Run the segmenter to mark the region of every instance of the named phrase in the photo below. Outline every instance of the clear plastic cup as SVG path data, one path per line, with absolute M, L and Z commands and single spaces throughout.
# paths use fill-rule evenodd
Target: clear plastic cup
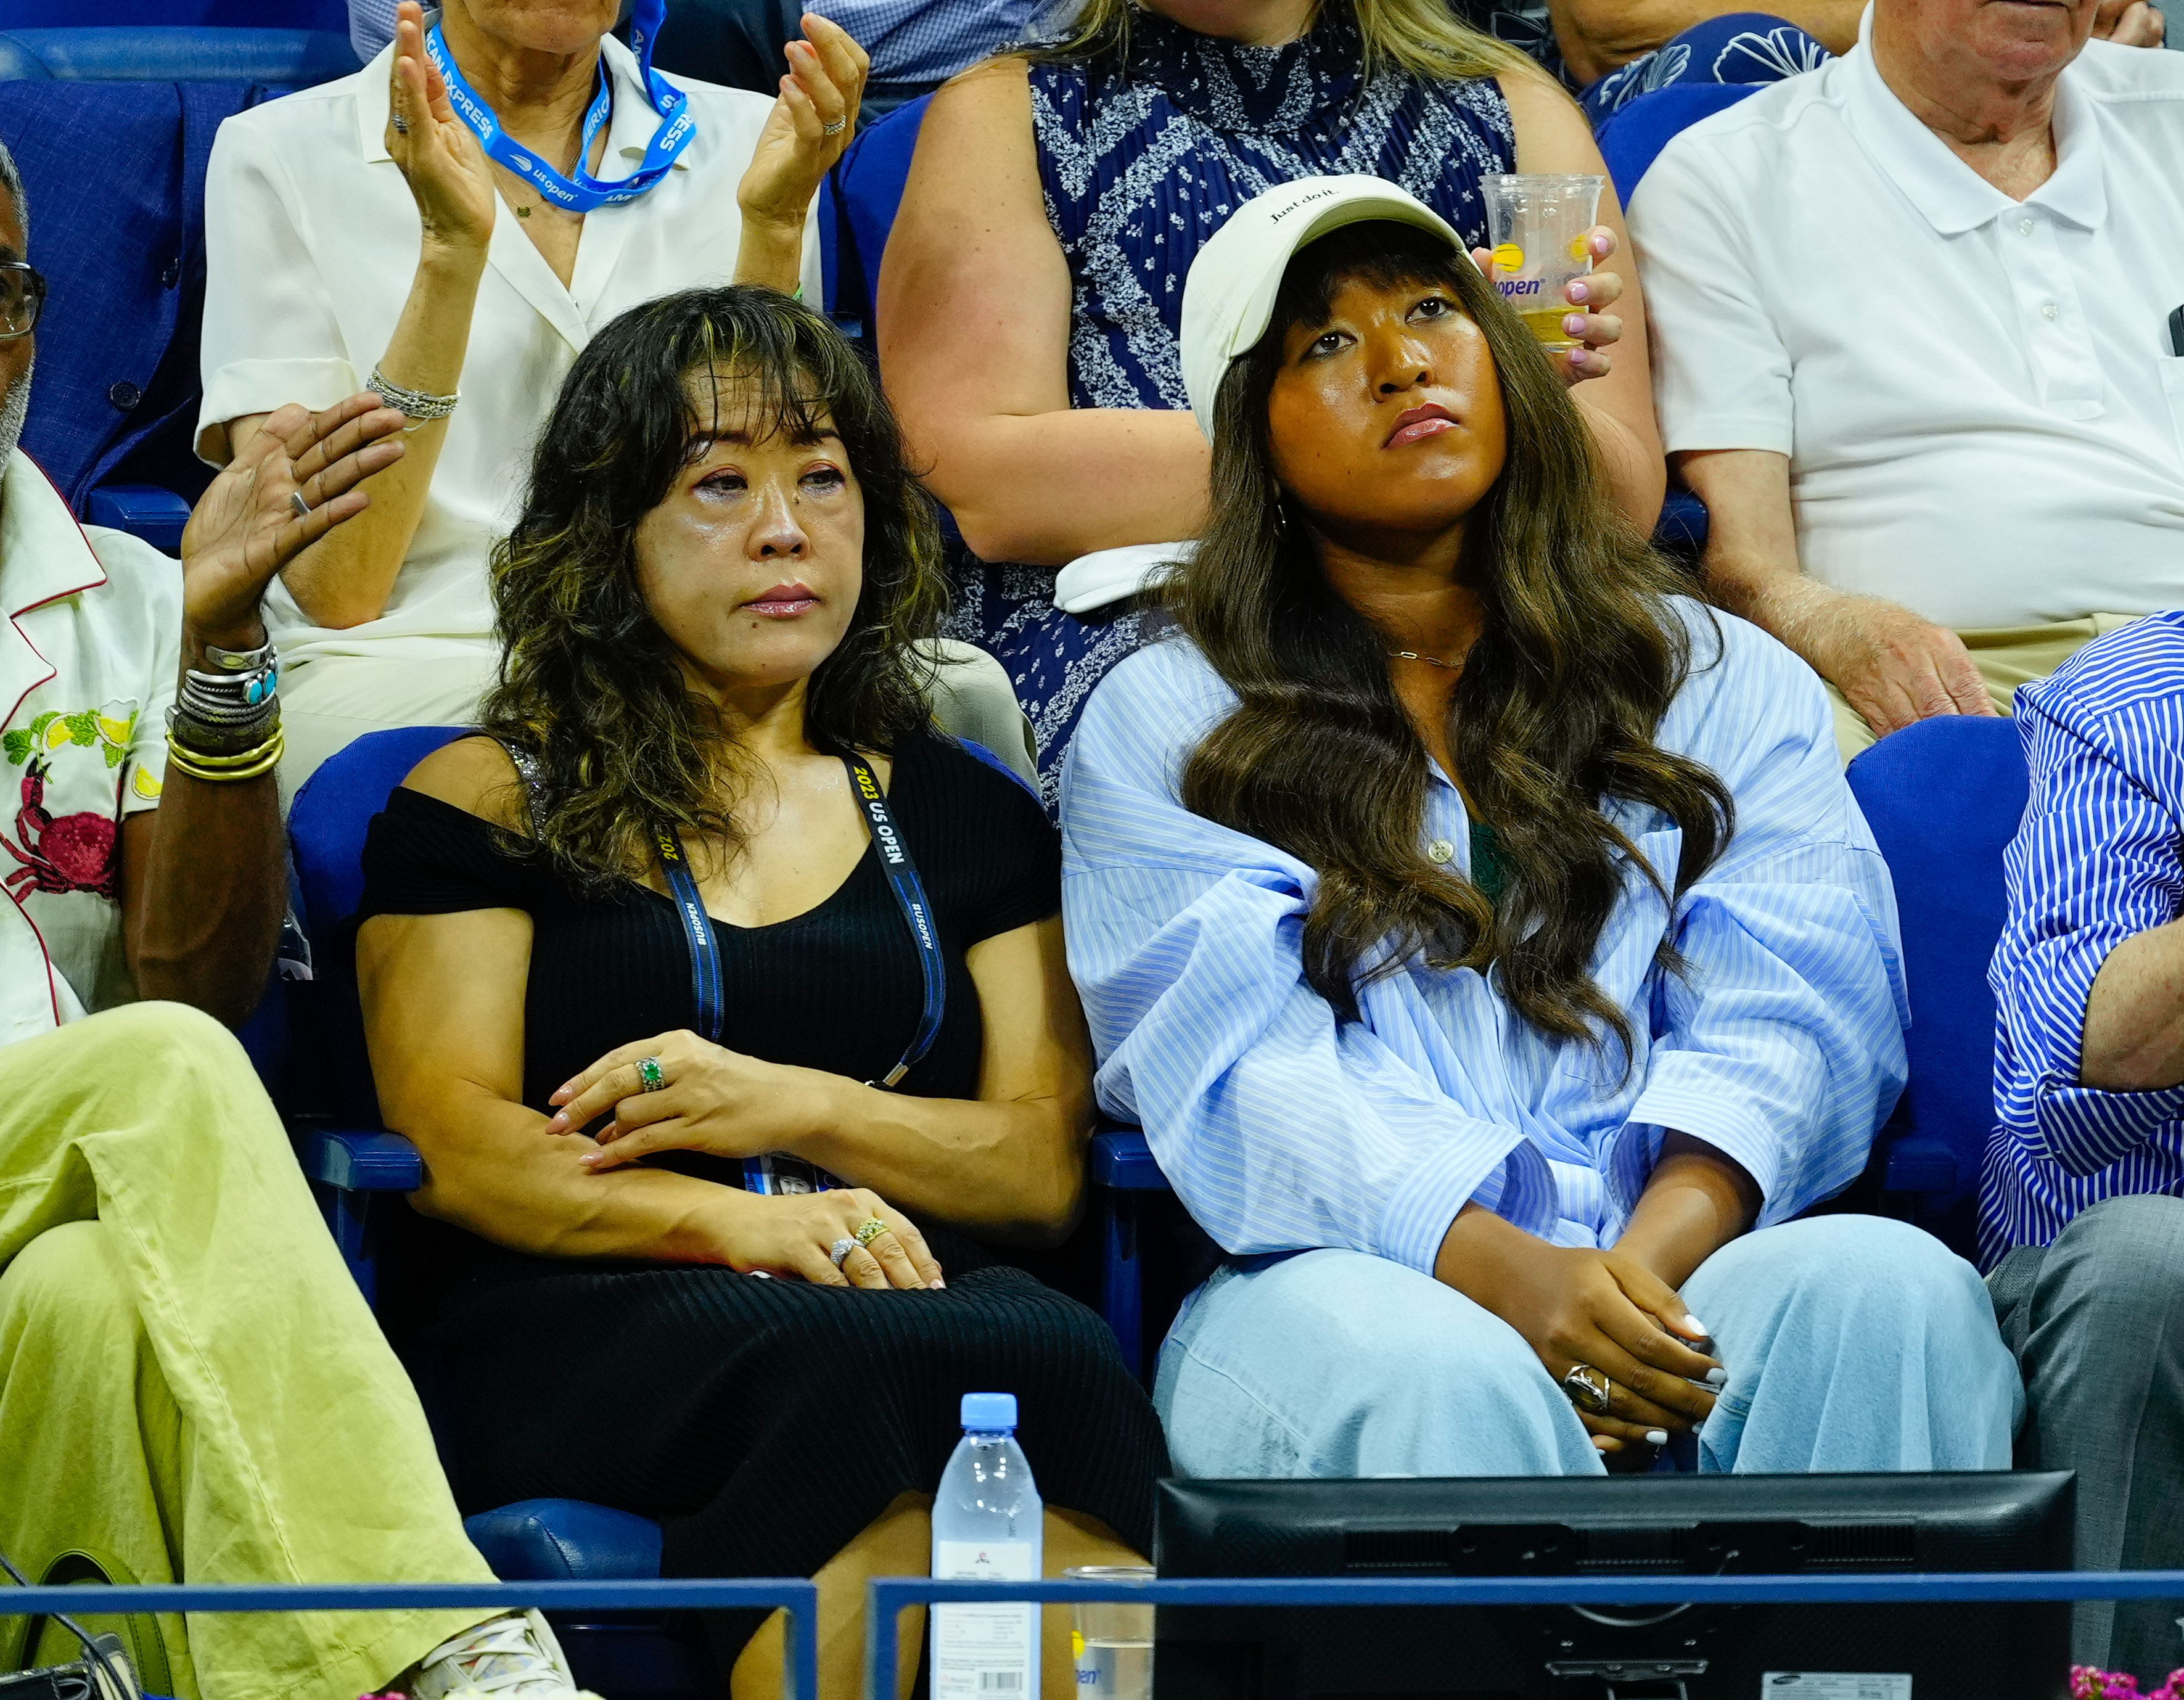
M 1568 303 L 1564 289 L 1572 279 L 1590 273 L 1593 261 L 1585 236 L 1597 222 L 1597 208 L 1603 177 L 1582 175 L 1499 174 L 1482 179 L 1493 253 L 1496 286 L 1543 347 L 1552 352 L 1572 348 L 1578 342 L 1563 328 L 1563 319 L 1579 309 Z
M 1155 1608 L 1150 1603 L 1081 1601 L 1074 1602 L 1074 1632 L 1072 1637 L 1078 1700 L 1149 1700 L 1151 1694 Z M 1091 1566 L 1067 1568 L 1063 1574 L 1067 1580 L 1150 1581 L 1156 1573 L 1150 1567 Z

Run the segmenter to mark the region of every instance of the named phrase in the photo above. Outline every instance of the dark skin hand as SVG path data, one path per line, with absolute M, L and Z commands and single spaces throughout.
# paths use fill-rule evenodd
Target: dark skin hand
M 234 1027 L 249 1017 L 267 983 L 286 901 L 282 824 L 275 773 L 238 783 L 203 783 L 170 764 L 159 808 L 131 816 L 122 827 L 124 939 L 131 971 L 142 996 L 188 1002 Z M 209 488 L 191 516 L 181 544 L 184 594 L 183 668 L 204 668 L 206 645 L 248 650 L 265 642 L 259 604 L 273 576 L 304 548 L 365 508 L 370 499 L 354 486 L 401 458 L 404 418 L 367 392 L 315 414 L 295 404 L 280 409 Z M 308 519 L 296 516 L 289 496 L 299 488 L 313 509 Z
M 1621 1239 L 1612 1250 L 1554 1246 L 1473 1204 L 1459 1213 L 1440 1246 L 1435 1275 L 1512 1324 L 1557 1382 L 1578 1363 L 1601 1369 L 1613 1385 L 1607 1414 L 1579 1413 L 1611 1469 L 1646 1469 L 1654 1454 L 1648 1431 L 1691 1432 L 1710 1414 L 1724 1373 L 1703 1326 L 1694 1320 L 1675 1290 L 1713 1251 L 1746 1230 L 1758 1212 L 1758 1190 L 1740 1167 L 1700 1141 L 1673 1133 Z

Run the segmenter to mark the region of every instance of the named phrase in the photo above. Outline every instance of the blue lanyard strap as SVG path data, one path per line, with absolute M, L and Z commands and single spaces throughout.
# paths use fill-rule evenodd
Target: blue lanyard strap
M 843 756 L 855 796 L 867 822 L 881 866 L 917 948 L 923 979 L 923 1005 L 918 1025 L 901 1058 L 883 1079 L 866 1084 L 892 1089 L 929 1052 L 942 1024 L 945 1007 L 946 967 L 928 900 L 907 845 L 894 824 L 888 801 L 869 766 L 854 755 Z M 692 1000 L 696 1028 L 710 1042 L 724 1042 L 724 983 L 718 939 L 677 835 L 671 827 L 658 834 L 659 860 L 685 933 L 691 960 Z M 822 1190 L 833 1179 L 809 1166 L 778 1155 L 749 1158 L 744 1164 L 747 1190 L 764 1193 Z M 796 1173 L 809 1170 L 809 1181 Z
M 591 177 L 587 166 L 599 131 L 610 118 L 613 101 L 604 54 L 599 70 L 599 86 L 585 119 L 573 181 L 508 137 L 493 109 L 476 94 L 448 50 L 440 25 L 437 21 L 426 36 L 426 52 L 446 86 L 454 109 L 476 135 L 488 157 L 531 183 L 545 199 L 567 211 L 581 214 L 641 198 L 666 175 L 697 133 L 687 95 L 653 69 L 653 52 L 666 15 L 666 0 L 639 0 L 632 19 L 632 46 L 653 109 L 661 121 L 637 171 L 625 180 L 604 181 Z

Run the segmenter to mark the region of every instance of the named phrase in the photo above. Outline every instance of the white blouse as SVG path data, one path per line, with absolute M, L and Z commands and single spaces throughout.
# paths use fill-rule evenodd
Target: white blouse
M 736 192 L 773 103 L 765 96 L 676 77 L 690 98 L 699 131 L 667 176 L 639 199 L 587 215 L 570 287 L 564 287 L 504 203 L 498 209 L 460 381 L 462 402 L 451 418 L 423 515 L 382 616 L 346 630 L 317 627 L 278 582 L 266 599 L 265 615 L 287 668 L 336 654 L 430 661 L 491 645 L 493 621 L 486 569 L 490 549 L 520 512 L 532 449 L 571 364 L 594 332 L 628 309 L 682 288 L 732 282 L 741 231 Z M 410 289 L 421 248 L 421 222 L 405 180 L 384 148 L 392 47 L 357 75 L 268 103 L 226 120 L 211 153 L 206 205 L 208 277 L 201 353 L 203 392 L 196 449 L 214 465 L 229 458 L 227 422 L 293 401 L 320 409 L 359 390 L 390 341 Z M 634 170 L 658 125 L 628 49 L 610 37 L 602 43 L 614 98 L 605 155 Z M 805 231 L 802 272 L 806 299 L 820 298 L 816 204 Z

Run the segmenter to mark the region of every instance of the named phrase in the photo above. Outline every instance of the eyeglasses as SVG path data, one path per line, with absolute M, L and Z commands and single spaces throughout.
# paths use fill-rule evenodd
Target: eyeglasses
M 25 261 L 0 262 L 0 341 L 12 340 L 31 333 L 38 321 L 47 293 L 47 280 Z

